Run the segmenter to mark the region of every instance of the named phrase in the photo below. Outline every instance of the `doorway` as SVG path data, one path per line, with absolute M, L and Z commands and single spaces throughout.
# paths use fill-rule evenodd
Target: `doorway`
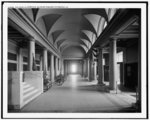
M 65 75 L 76 74 L 82 75 L 83 73 L 83 67 L 82 60 L 65 60 L 65 68 L 64 66 L 65 71 Z

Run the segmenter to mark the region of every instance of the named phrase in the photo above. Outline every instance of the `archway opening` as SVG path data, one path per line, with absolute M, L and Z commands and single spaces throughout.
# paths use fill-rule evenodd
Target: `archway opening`
M 71 73 L 76 73 L 77 71 L 77 66 L 74 62 L 71 66 Z

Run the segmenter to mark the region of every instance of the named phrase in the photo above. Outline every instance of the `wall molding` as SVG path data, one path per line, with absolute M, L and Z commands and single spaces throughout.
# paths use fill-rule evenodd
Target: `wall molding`
M 60 57 L 60 53 L 45 37 L 37 28 L 27 17 L 26 19 L 26 16 L 18 10 L 16 11 L 12 10 L 14 9 L 9 9 L 9 13 L 8 16 L 10 19 L 11 20 L 19 27 L 25 31 L 28 35 L 34 37 L 35 40 L 42 45 L 42 47 L 48 48 L 46 49 L 55 55 L 55 56 Z

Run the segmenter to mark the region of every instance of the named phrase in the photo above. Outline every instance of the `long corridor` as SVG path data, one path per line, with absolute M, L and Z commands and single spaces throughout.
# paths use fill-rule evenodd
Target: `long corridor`
M 95 118 L 129 118 L 147 118 L 148 89 L 147 76 L 147 63 L 146 65 L 147 52 L 145 48 L 147 47 L 147 27 L 147 2 L 136 3 L 109 2 L 105 3 L 97 2 L 46 2 L 30 2 L 13 2 L 3 4 L 3 16 L 6 24 L 2 25 L 4 38 L 2 40 L 4 50 L 3 51 L 3 59 L 2 63 L 5 66 L 2 70 L 2 104 L 2 117 L 7 119 L 30 118 L 44 119 L 71 118 L 88 118 L 86 119 Z M 63 85 L 57 85 L 56 81 L 61 78 L 65 78 Z
M 104 88 L 96 85 L 97 81 L 92 82 L 88 82 L 86 79 L 82 79 L 79 75 L 70 75 L 62 86 L 58 86 L 54 85 L 50 90 L 44 93 L 32 101 L 21 110 L 21 112 L 69 112 L 124 112 L 125 109 L 131 106 L 131 104 L 135 102 L 135 98 L 125 94 L 118 94 L 108 93 L 104 91 Z

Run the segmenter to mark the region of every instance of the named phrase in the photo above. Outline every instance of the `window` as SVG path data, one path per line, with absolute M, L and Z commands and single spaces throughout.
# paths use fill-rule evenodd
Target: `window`
M 24 64 L 23 67 L 23 71 L 28 71 L 28 65 Z
M 8 53 L 8 59 L 11 60 L 17 61 L 17 55 L 13 53 Z
M 28 63 L 28 58 L 24 56 L 23 57 L 23 71 L 28 71 L 28 64 L 27 61 Z
M 23 57 L 23 62 L 28 62 L 28 58 L 27 57 Z
M 8 71 L 17 71 L 17 54 L 8 52 Z
M 40 60 L 36 60 L 36 68 L 39 72 L 40 68 Z
M 17 71 L 17 64 L 15 63 L 8 63 L 8 71 Z

